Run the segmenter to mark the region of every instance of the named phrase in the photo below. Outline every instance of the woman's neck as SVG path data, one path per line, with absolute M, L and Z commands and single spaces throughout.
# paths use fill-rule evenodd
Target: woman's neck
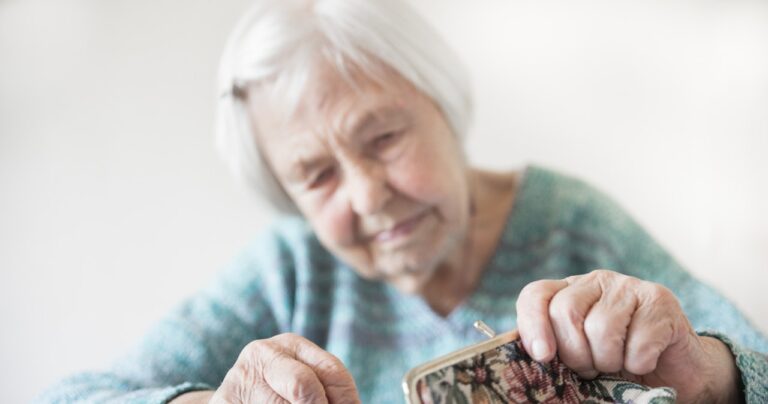
M 470 181 L 473 210 L 462 245 L 443 263 L 437 268 L 430 281 L 425 285 L 421 294 L 433 311 L 444 317 L 448 315 L 474 292 L 478 285 L 484 270 L 498 245 L 514 200 L 517 182 L 517 174 L 513 172 L 498 173 L 473 169 L 470 173 Z

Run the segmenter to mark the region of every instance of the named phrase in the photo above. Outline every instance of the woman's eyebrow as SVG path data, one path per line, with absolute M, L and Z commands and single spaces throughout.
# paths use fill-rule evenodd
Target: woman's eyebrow
M 349 134 L 353 136 L 368 131 L 372 127 L 374 127 L 382 121 L 388 118 L 402 113 L 401 107 L 391 106 L 373 109 L 366 112 L 359 118 L 353 118 L 352 122 L 350 126 Z
M 358 135 L 367 132 L 379 125 L 388 118 L 400 116 L 404 113 L 403 108 L 398 106 L 383 106 L 385 107 L 374 108 L 367 111 L 357 117 L 351 117 L 349 126 L 350 130 L 347 133 L 347 141 L 354 139 Z M 328 157 L 320 155 L 295 155 L 288 163 L 287 179 L 295 181 L 304 179 L 313 172 L 327 163 Z
M 325 164 L 327 159 L 321 156 L 314 156 L 316 157 L 303 158 L 299 157 L 291 160 L 289 167 L 288 176 L 288 180 L 301 180 L 306 178 L 313 172 Z

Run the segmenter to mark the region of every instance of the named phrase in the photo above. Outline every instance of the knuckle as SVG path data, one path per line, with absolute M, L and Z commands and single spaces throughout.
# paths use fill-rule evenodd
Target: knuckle
M 615 273 L 607 269 L 601 268 L 600 268 L 593 270 L 590 274 L 594 276 L 606 276 Z
M 242 349 L 243 354 L 244 353 L 251 353 L 258 352 L 261 348 L 263 344 L 263 340 L 255 340 L 250 342 Z
M 675 306 L 678 304 L 677 299 L 671 290 L 661 285 L 653 283 L 649 283 L 648 288 L 648 298 L 650 302 L 655 306 Z
M 617 281 L 619 290 L 626 292 L 635 292 L 638 288 L 642 287 L 643 281 L 637 278 L 630 276 L 622 274 L 618 274 Z
M 228 374 L 232 374 L 231 378 L 235 380 L 238 383 L 243 383 L 254 378 L 256 372 L 254 368 L 250 363 L 242 361 L 237 361 Z
M 297 372 L 293 381 L 290 385 L 287 392 L 289 399 L 292 403 L 313 403 L 320 402 L 325 395 L 323 391 L 319 388 L 318 383 L 314 375 L 307 371 L 297 371 Z
M 580 330 L 582 329 L 584 320 L 584 315 L 577 309 L 573 298 L 569 297 L 556 296 L 551 303 L 549 307 L 549 315 L 552 320 L 561 324 L 570 324 L 576 327 Z
M 237 360 L 238 363 L 243 364 L 251 364 L 259 362 L 264 355 L 265 357 L 264 352 L 269 349 L 264 340 L 254 340 L 249 343 L 242 349 L 240 354 Z
M 519 295 L 518 302 L 533 299 L 543 294 L 547 289 L 547 281 L 543 280 L 539 280 L 530 283 L 523 287 Z
M 583 339 L 578 337 L 571 333 L 566 333 L 558 337 L 558 351 L 562 357 L 568 359 L 575 364 L 580 363 L 578 364 L 590 362 L 586 359 L 590 358 L 589 347 Z
M 269 369 L 270 363 L 273 363 L 281 357 L 281 352 L 280 345 L 275 343 L 269 339 L 265 339 L 261 340 L 255 340 L 247 344 L 243 349 L 237 361 L 252 368 L 258 373 L 261 374 L 265 369 Z
M 625 284 L 630 277 L 626 275 L 613 271 L 605 269 L 598 269 L 593 271 L 588 274 L 590 281 L 600 284 L 604 288 L 616 287 L 616 285 L 621 285 Z
M 592 271 L 588 274 L 588 275 L 593 278 L 600 279 L 606 279 L 614 277 L 618 274 L 617 273 L 613 271 L 605 269 L 597 269 Z
M 259 368 L 249 361 L 244 361 L 238 360 L 226 374 L 214 396 L 217 399 L 210 402 L 243 402 L 245 399 L 253 394 L 254 387 L 263 383 L 263 378 Z
M 346 375 L 347 369 L 339 359 L 331 355 L 327 357 L 318 362 L 317 367 L 321 369 L 324 372 L 331 375 Z
M 626 330 L 617 319 L 606 315 L 597 315 L 589 314 L 584 322 L 584 331 L 588 339 L 593 346 L 609 349 L 614 349 L 623 347 L 626 337 Z
M 278 340 L 280 345 L 289 351 L 296 353 L 306 351 L 314 344 L 306 338 L 300 335 L 292 333 L 285 333 L 279 335 L 280 339 Z
M 281 355 L 271 355 L 265 358 L 264 358 L 260 361 L 265 369 L 272 369 L 276 368 L 276 366 L 280 364 L 280 362 L 284 360 L 284 357 Z
M 612 337 L 615 333 L 605 319 L 599 318 L 592 316 L 588 316 L 584 322 L 584 330 L 591 342 L 593 339 L 595 342 L 602 343 L 611 342 Z
M 541 280 L 529 283 L 523 288 L 519 294 L 515 304 L 518 315 L 523 318 L 538 315 L 539 311 L 546 307 L 548 303 L 548 296 L 551 294 L 550 290 L 551 286 L 548 280 Z
M 269 340 L 274 341 L 279 343 L 294 342 L 297 340 L 303 338 L 298 335 L 294 333 L 286 332 L 287 333 L 282 333 L 275 336 L 269 339 Z
M 642 348 L 634 352 L 628 354 L 624 361 L 625 362 L 624 367 L 633 374 L 640 375 L 644 375 L 650 373 L 655 370 L 658 358 L 665 348 L 664 344 L 656 341 L 650 341 L 642 346 Z

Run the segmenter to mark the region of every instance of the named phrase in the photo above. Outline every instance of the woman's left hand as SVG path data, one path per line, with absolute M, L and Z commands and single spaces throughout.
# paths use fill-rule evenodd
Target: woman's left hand
M 537 361 L 550 361 L 557 354 L 563 363 L 584 378 L 591 379 L 602 373 L 621 373 L 621 376 L 649 386 L 667 386 L 676 389 L 679 402 L 738 402 L 743 400 L 738 387 L 739 374 L 730 351 L 722 342 L 714 338 L 697 336 L 672 292 L 663 286 L 607 270 L 597 270 L 585 275 L 573 276 L 560 280 L 542 280 L 530 283 L 522 290 L 517 302 L 518 327 L 525 349 Z

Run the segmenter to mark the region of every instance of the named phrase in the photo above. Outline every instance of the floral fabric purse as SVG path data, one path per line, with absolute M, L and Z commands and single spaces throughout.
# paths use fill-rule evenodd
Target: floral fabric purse
M 671 387 L 652 388 L 613 376 L 602 375 L 592 380 L 584 380 L 564 365 L 557 357 L 547 364 L 542 364 L 532 359 L 524 349 L 517 332 L 513 331 L 497 336 L 484 323 L 477 321 L 474 326 L 489 335 L 491 339 L 447 355 L 411 369 L 404 378 L 403 387 L 407 404 L 513 403 L 636 403 L 674 403 L 677 395 Z

